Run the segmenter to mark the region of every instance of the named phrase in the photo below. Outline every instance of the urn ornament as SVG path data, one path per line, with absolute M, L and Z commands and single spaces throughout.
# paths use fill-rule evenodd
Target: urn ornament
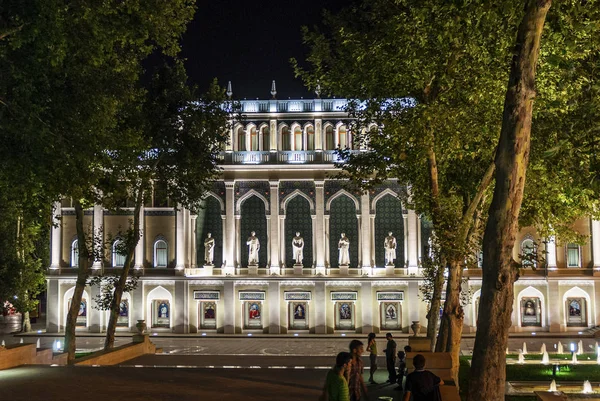
M 138 323 L 135 325 L 137 329 L 139 334 L 144 334 L 146 330 L 146 327 L 145 320 L 138 320 Z
M 420 321 L 413 321 L 411 326 L 410 326 L 413 331 L 413 336 L 415 336 L 415 337 L 419 335 L 421 328 L 421 326 Z

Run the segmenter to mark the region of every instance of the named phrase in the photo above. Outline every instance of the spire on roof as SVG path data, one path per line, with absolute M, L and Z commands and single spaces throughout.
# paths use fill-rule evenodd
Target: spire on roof
M 231 81 L 228 81 L 227 90 L 227 92 L 226 93 L 229 98 L 231 98 L 233 93 L 232 90 L 232 88 Z
M 271 92 L 270 92 L 274 100 L 276 97 L 277 92 L 276 87 L 276 83 L 274 79 L 272 82 L 271 88 Z

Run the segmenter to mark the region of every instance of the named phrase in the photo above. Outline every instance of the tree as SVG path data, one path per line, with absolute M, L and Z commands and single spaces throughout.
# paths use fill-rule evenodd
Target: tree
M 501 134 L 495 160 L 496 168 L 496 183 L 483 240 L 483 277 L 478 320 L 479 324 L 474 348 L 468 396 L 468 400 L 503 400 L 505 385 L 505 350 L 511 320 L 514 281 L 518 278 L 518 265 L 512 258 L 512 254 L 525 187 L 530 153 L 534 100 L 536 96 L 536 81 L 539 65 L 540 73 L 541 94 L 546 97 L 543 106 L 551 106 L 546 115 L 540 113 L 540 131 L 533 129 L 534 135 L 544 136 L 544 124 L 562 118 L 577 126 L 584 124 L 579 120 L 581 108 L 598 107 L 597 99 L 582 105 L 579 93 L 572 97 L 566 92 L 560 92 L 563 87 L 582 85 L 580 80 L 568 80 L 566 85 L 560 83 L 560 77 L 594 64 L 600 49 L 597 39 L 598 4 L 573 2 L 566 2 L 553 6 L 554 14 L 550 13 L 551 0 L 543 1 L 527 1 L 516 37 L 515 48 L 505 99 Z M 578 203 L 572 211 L 566 210 L 567 215 L 574 216 L 582 210 L 589 208 L 594 203 L 585 200 Z M 567 136 L 585 141 L 589 138 L 584 129 L 584 135 L 567 131 Z M 556 214 L 545 213 L 537 222 L 552 221 Z M 581 172 L 588 178 L 591 170 L 588 164 Z M 555 129 L 548 131 L 553 135 L 563 136 L 561 131 Z M 571 170 L 560 171 L 560 166 L 554 173 L 559 175 L 566 172 L 573 174 Z M 546 46 L 542 46 L 542 33 L 546 39 Z M 538 173 L 546 167 L 542 163 Z M 562 168 L 569 162 L 562 161 Z M 544 28 L 548 16 L 548 25 Z M 589 192 L 582 197 L 589 197 Z
M 137 83 L 143 71 L 141 62 L 154 51 L 174 56 L 179 48 L 179 38 L 196 9 L 190 0 L 163 1 L 80 1 L 75 3 L 59 0 L 9 1 L 2 14 L 3 27 L 23 27 L 0 40 L 0 57 L 3 61 L 0 79 L 0 134 L 5 145 L 1 152 L 2 167 L 14 173 L 11 177 L 21 175 L 31 179 L 34 184 L 43 184 L 45 199 L 56 199 L 60 196 L 70 197 L 74 201 L 79 249 L 78 275 L 65 330 L 65 346 L 71 363 L 74 359 L 75 343 L 75 322 L 82 293 L 88 276 L 90 259 L 98 257 L 98 246 L 88 249 L 93 242 L 84 229 L 82 220 L 84 209 L 102 201 L 103 194 L 98 191 L 98 184 L 114 166 L 110 151 L 138 140 L 137 131 L 118 131 L 122 111 L 138 101 L 143 92 Z
M 115 205 L 123 196 L 134 195 L 134 218 L 125 236 L 123 251 L 125 261 L 119 280 L 115 282 L 110 305 L 110 314 L 104 349 L 112 349 L 122 295 L 126 289 L 136 247 L 141 237 L 140 231 L 139 212 L 149 194 L 153 182 L 167 183 L 167 196 L 177 203 L 177 207 L 196 210 L 219 171 L 217 166 L 219 153 L 228 139 L 227 134 L 229 115 L 224 90 L 214 82 L 204 96 L 198 96 L 193 88 L 186 86 L 187 79 L 182 62 L 162 63 L 151 78 L 141 109 L 140 118 L 131 118 L 124 129 L 137 129 L 143 137 L 143 147 L 138 146 L 115 153 L 116 167 L 110 176 L 110 181 L 123 184 L 119 190 L 109 194 L 105 199 Z M 110 184 L 111 189 L 120 185 Z
M 403 201 L 432 222 L 435 235 L 431 302 L 428 317 L 428 336 L 434 341 L 446 267 L 448 278 L 444 310 L 436 351 L 452 351 L 457 369 L 463 313 L 460 303 L 461 280 L 464 264 L 475 252 L 473 237 L 477 237 L 477 222 L 492 179 L 494 148 L 487 145 L 499 134 L 499 113 L 509 57 L 510 38 L 498 34 L 498 30 L 510 29 L 514 23 L 509 17 L 516 13 L 515 6 L 498 7 L 484 2 L 467 3 L 461 2 L 407 1 L 371 1 L 350 9 L 338 16 L 326 16 L 327 32 L 306 32 L 305 39 L 311 49 L 308 60 L 312 67 L 308 73 L 296 66 L 297 72 L 310 87 L 320 86 L 325 93 L 354 99 L 347 111 L 360 122 L 352 130 L 371 151 L 358 154 L 340 149 L 344 161 L 340 166 L 351 180 L 362 188 L 368 188 L 394 177 L 409 187 L 408 195 Z M 368 129 L 373 122 L 379 128 Z

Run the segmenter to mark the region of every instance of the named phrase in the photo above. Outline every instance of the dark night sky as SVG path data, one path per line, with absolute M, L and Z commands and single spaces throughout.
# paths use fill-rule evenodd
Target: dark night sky
M 250 98 L 270 99 L 270 86 L 273 79 L 277 82 L 278 99 L 283 99 L 315 96 L 305 89 L 301 81 L 295 78 L 289 60 L 292 56 L 300 61 L 304 60 L 307 49 L 302 43 L 301 26 L 320 24 L 322 20 L 322 9 L 337 11 L 350 2 L 339 0 L 271 0 L 255 1 L 225 0 L 217 1 L 198 0 L 196 15 L 183 38 L 183 57 L 187 59 L 186 66 L 191 83 L 197 84 L 203 92 L 215 76 L 223 87 L 231 80 L 235 99 Z

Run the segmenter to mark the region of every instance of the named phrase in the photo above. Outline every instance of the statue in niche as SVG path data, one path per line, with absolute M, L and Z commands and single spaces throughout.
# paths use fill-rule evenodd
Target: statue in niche
M 213 265 L 214 256 L 215 240 L 216 239 L 212 238 L 211 233 L 208 233 L 206 238 L 204 242 L 204 246 L 205 250 L 204 257 L 205 264 L 209 266 Z
M 350 262 L 349 252 L 350 240 L 346 237 L 345 233 L 341 233 L 341 237 L 338 243 L 339 257 L 339 265 L 342 266 L 348 266 Z
M 392 234 L 392 232 L 388 232 L 388 236 L 384 239 L 385 256 L 386 266 L 393 266 L 396 258 L 396 253 L 397 243 L 396 239 Z
M 292 239 L 293 254 L 295 265 L 302 265 L 303 257 L 303 255 L 304 241 L 299 232 L 296 232 L 296 236 Z
M 258 265 L 259 259 L 260 241 L 256 236 L 254 231 L 252 231 L 251 236 L 247 239 L 248 251 L 248 264 L 252 266 Z

